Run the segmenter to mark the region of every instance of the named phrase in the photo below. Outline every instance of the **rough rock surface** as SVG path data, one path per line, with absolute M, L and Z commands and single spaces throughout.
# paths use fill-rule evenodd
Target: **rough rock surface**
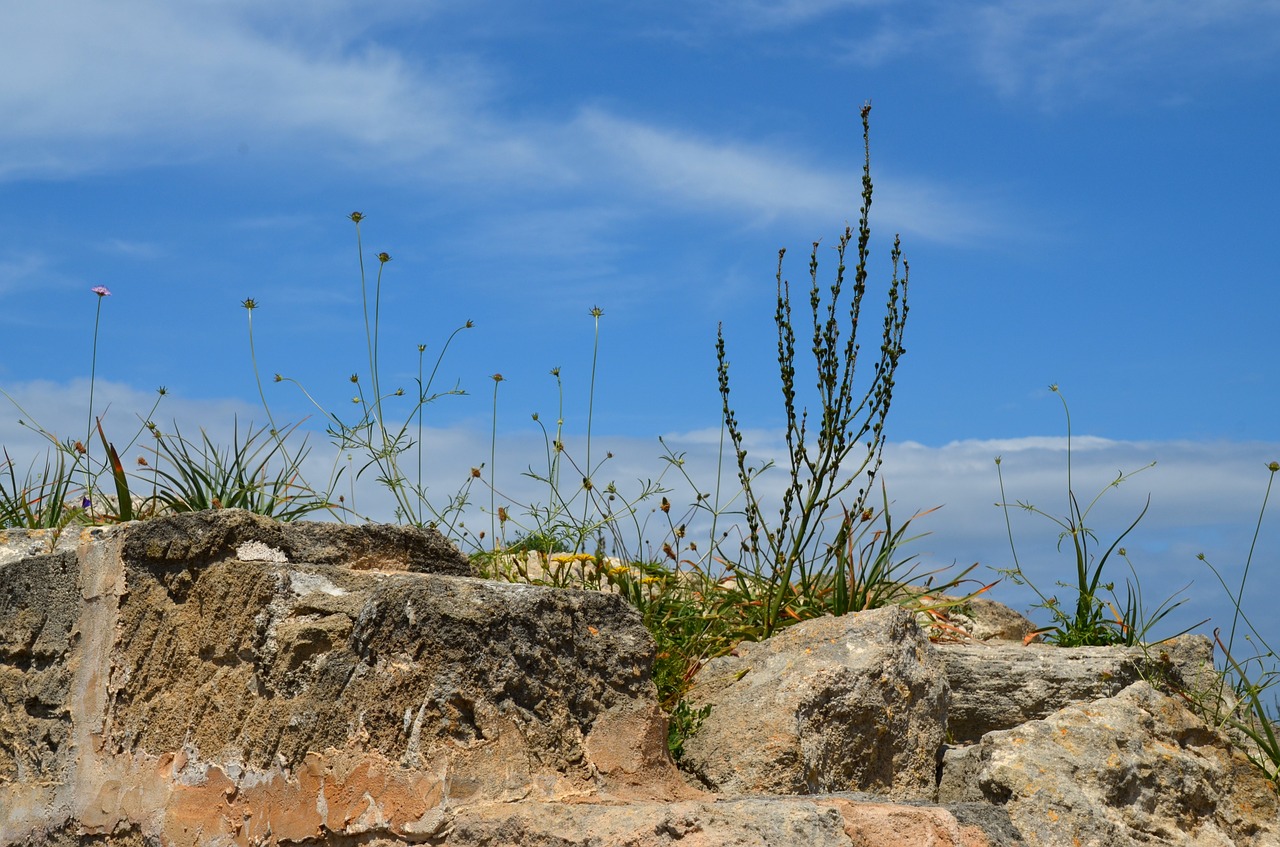
M 948 725 L 952 741 L 961 744 L 975 742 L 987 732 L 1011 728 L 1027 721 L 1045 717 L 1068 705 L 1113 696 L 1136 681 L 1144 679 L 1194 688 L 1203 684 L 1204 675 L 1212 666 L 1212 644 L 1203 636 L 1184 636 L 1153 648 L 1084 647 L 1064 649 L 1042 644 L 995 643 L 979 644 L 940 643 L 936 649 L 944 664 L 951 691 Z
M 154 520 L 81 535 L 79 551 L 0 559 L 0 693 L 0 843 L 7 844 L 70 828 L 91 838 L 137 831 L 166 845 L 303 841 L 335 835 L 421 840 L 438 832 L 447 807 L 470 802 L 612 796 L 676 798 L 690 794 L 665 752 L 665 726 L 649 677 L 653 646 L 635 611 L 618 598 L 591 592 L 554 591 L 429 572 L 458 570 L 456 553 L 437 565 L 423 558 L 421 532 L 370 555 L 368 530 L 328 526 L 308 546 L 289 536 L 307 529 L 273 527 L 246 513 L 229 512 Z M 299 549 L 339 560 L 349 554 L 357 567 L 295 561 Z M 420 571 L 367 569 L 371 560 Z
M 893 847 L 925 845 L 936 847 L 1012 847 L 1017 841 L 992 840 L 977 826 L 962 824 L 947 810 L 935 807 L 912 807 L 830 795 L 822 797 L 747 798 L 671 803 L 634 803 L 623 806 L 566 803 L 475 807 L 459 812 L 450 822 L 450 845 L 520 845 L 524 847 L 562 847 L 566 845 L 646 847 L 677 844 L 683 847 L 791 847 Z
M 1139 681 L 1113 697 L 1062 709 L 1043 720 L 1032 721 L 1014 729 L 988 733 L 977 745 L 946 751 L 938 797 L 943 801 L 986 801 L 1002 804 L 1029 845 L 1099 847 L 1126 847 L 1149 844 L 1254 847 L 1280 845 L 1280 807 L 1275 790 L 1223 736 L 1210 730 L 1177 700 Z
M 712 660 L 699 674 L 688 697 L 695 707 L 710 706 L 710 714 L 685 744 L 683 766 L 714 790 L 731 793 L 807 794 L 841 791 L 872 791 L 894 798 L 926 798 L 934 792 L 938 752 L 944 738 L 948 693 L 942 662 L 909 613 L 896 606 L 840 617 L 826 617 L 799 624 L 762 643 L 738 645 L 736 654 Z
M 729 793 L 713 796 L 686 783 L 666 754 L 665 726 L 649 676 L 654 647 L 633 609 L 615 595 L 490 582 L 470 577 L 469 563 L 438 535 L 393 527 L 284 524 L 229 510 L 74 532 L 0 532 L 0 845 L 135 847 L 389 847 L 422 843 L 458 847 L 671 847 L 830 845 L 845 847 L 1194 844 L 1280 847 L 1280 807 L 1273 786 L 1181 703 L 1135 678 L 1207 687 L 1208 641 L 1193 638 L 1147 651 L 929 643 L 906 611 L 891 609 L 805 623 L 706 666 L 694 694 L 716 709 L 685 747 L 703 780 Z M 976 743 L 946 749 L 950 674 L 952 732 Z

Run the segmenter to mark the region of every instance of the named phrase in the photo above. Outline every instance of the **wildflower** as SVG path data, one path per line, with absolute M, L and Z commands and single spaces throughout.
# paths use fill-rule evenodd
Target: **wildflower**
M 497 514 L 499 522 L 505 523 L 508 519 L 508 515 L 507 511 L 505 507 L 498 507 Z
M 100 298 L 111 295 L 110 291 L 106 286 L 99 285 L 91 288 L 91 292 L 96 294 Z
M 76 452 L 82 455 L 86 454 L 87 450 L 85 446 L 82 442 L 77 440 L 74 444 L 73 447 Z
M 669 513 L 670 509 L 670 504 L 669 499 L 664 496 L 661 501 L 660 507 L 661 511 L 665 513 Z
M 595 318 L 601 317 L 604 313 L 602 309 L 597 306 L 593 306 L 589 313 L 589 315 Z
M 391 259 L 390 255 L 386 252 L 382 252 L 377 255 L 377 257 L 380 263 L 384 264 L 390 261 Z
M 494 373 L 491 378 L 495 381 L 495 383 L 499 382 L 504 381 L 505 378 L 499 373 Z
M 1267 466 L 1269 470 L 1273 473 L 1280 471 L 1280 462 L 1272 461 Z
M 425 344 L 418 344 L 417 347 L 419 353 L 421 353 L 425 352 L 426 346 Z
M 476 478 L 481 478 L 481 470 L 473 466 L 470 470 L 471 477 Z
M 349 216 L 350 220 L 357 224 L 364 219 L 364 215 L 358 211 L 356 212 L 352 212 Z
M 148 463 L 144 456 L 138 456 L 136 460 L 138 466 L 143 467 L 147 467 Z
M 560 367 L 556 366 L 550 370 L 550 374 L 554 377 L 560 377 Z
M 469 319 L 465 321 L 464 328 L 470 329 L 474 327 L 474 322 Z
M 872 508 L 868 507 L 863 510 L 861 514 L 861 521 L 865 523 L 866 522 L 870 522 L 874 516 L 874 512 Z
M 359 380 L 358 374 L 354 373 L 349 377 L 350 382 L 354 383 L 358 383 L 358 378 Z
M 86 510 L 90 509 L 92 504 L 91 499 L 86 495 L 82 500 L 82 508 Z
M 247 298 L 240 303 L 244 309 L 251 311 L 258 307 L 257 301 L 252 298 Z
M 159 396 L 163 396 L 167 395 L 167 387 L 163 386 L 158 387 L 157 392 Z
M 403 396 L 405 392 L 404 392 L 403 388 L 397 388 L 397 389 L 394 393 L 395 396 Z
M 274 373 L 274 382 L 282 382 L 285 378 L 279 373 Z

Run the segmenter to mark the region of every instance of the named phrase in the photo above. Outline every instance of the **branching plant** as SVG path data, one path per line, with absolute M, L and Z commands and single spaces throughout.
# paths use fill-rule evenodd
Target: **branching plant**
M 427 345 L 418 345 L 419 360 L 416 395 L 401 423 L 390 420 L 390 399 L 406 396 L 403 387 L 384 391 L 380 363 L 380 326 L 383 271 L 392 258 L 387 252 L 377 253 L 378 271 L 372 287 L 367 280 L 360 226 L 365 216 L 357 211 L 348 216 L 355 225 L 368 364 L 367 377 L 363 383 L 358 372 L 349 377 L 356 393 L 352 400 L 359 414 L 347 420 L 323 406 L 297 380 L 276 374 L 275 382 L 293 382 L 322 415 L 338 455 L 361 455 L 361 464 L 353 470 L 356 480 L 372 471 L 378 483 L 393 496 L 396 519 L 406 524 L 454 526 L 467 502 L 465 495 L 452 498 L 444 509 L 434 508 L 427 497 L 422 468 L 423 408 L 443 396 L 466 394 L 460 387 L 437 391 L 433 387 L 441 362 L 458 333 L 475 325 L 469 320 L 452 332 L 443 344 L 430 375 L 423 380 L 423 354 Z M 402 460 L 416 445 L 417 480 L 410 480 Z M 330 497 L 338 486 L 345 469 L 336 460 L 326 492 Z M 289 453 L 278 433 L 259 380 L 259 391 L 281 451 Z M 259 306 L 252 298 L 241 302 L 249 313 L 250 348 L 253 352 L 252 313 Z M 253 367 L 257 376 L 256 356 Z
M 796 348 L 789 283 L 783 277 L 784 250 L 779 251 L 775 318 L 789 478 L 775 519 L 765 497 L 759 469 L 750 464 L 741 425 L 730 401 L 730 366 L 722 329 L 717 334 L 718 381 L 725 425 L 736 459 L 739 482 L 743 491 L 746 532 L 740 555 L 729 565 L 744 576 L 744 583 L 762 587 L 761 637 L 769 637 L 786 617 L 796 614 L 795 598 L 811 592 L 835 569 L 855 527 L 843 521 L 831 543 L 823 542 L 824 518 L 834 509 L 861 516 L 884 449 L 884 424 L 891 405 L 897 367 L 905 349 L 902 344 L 907 312 L 909 265 L 901 259 L 900 243 L 896 237 L 891 256 L 893 269 L 882 327 L 880 349 L 868 386 L 857 389 L 854 379 L 861 347 L 857 339 L 866 287 L 870 235 L 869 218 L 873 189 L 870 170 L 869 103 L 861 109 L 864 148 L 860 219 L 857 234 L 847 226 L 836 247 L 837 267 L 824 304 L 818 276 L 818 242 L 814 242 L 809 265 L 811 283 L 809 293 L 817 398 L 816 432 L 812 432 L 808 407 L 798 407 Z M 841 302 L 846 279 L 846 254 L 851 244 L 856 249 L 852 291 L 847 308 Z M 852 493 L 852 503 L 843 504 L 845 493 Z

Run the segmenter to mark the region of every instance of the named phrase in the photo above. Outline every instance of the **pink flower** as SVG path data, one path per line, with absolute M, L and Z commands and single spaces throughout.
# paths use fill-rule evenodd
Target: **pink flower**
M 104 286 L 100 285 L 92 288 L 91 291 L 99 296 L 99 297 L 110 296 L 111 294 L 110 290 Z

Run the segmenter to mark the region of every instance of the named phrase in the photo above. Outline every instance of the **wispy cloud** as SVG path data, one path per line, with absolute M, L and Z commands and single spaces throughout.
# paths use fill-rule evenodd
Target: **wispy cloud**
M 732 0 L 712 0 L 711 7 L 719 17 L 745 29 L 758 30 L 801 25 L 840 11 L 874 8 L 890 5 L 891 0 L 744 0 Z
M 966 3 L 932 0 L 891 3 L 872 0 L 755 0 L 731 3 L 712 0 L 690 11 L 687 25 L 693 29 L 770 34 L 772 51 L 788 38 L 805 38 L 785 48 L 811 56 L 825 52 L 868 67 L 899 60 L 918 61 L 922 55 L 940 66 L 972 73 L 1000 97 L 1032 101 L 1046 110 L 1087 102 L 1130 99 L 1137 90 L 1164 99 L 1193 96 L 1202 77 L 1220 73 L 1270 73 L 1280 52 L 1280 3 L 1275 0 L 1224 0 L 1215 3 L 1169 2 L 1165 0 L 989 0 Z
M 32 283 L 47 267 L 47 260 L 43 256 L 29 253 L 0 256 L 0 294 L 5 294 Z
M 810 156 L 730 135 L 704 136 L 590 107 L 556 117 L 531 118 L 504 110 L 495 78 L 479 60 L 456 54 L 425 59 L 376 41 L 358 41 L 346 30 L 316 31 L 336 13 L 311 10 L 290 30 L 277 18 L 217 4 L 169 4 L 138 0 L 106 5 L 72 0 L 52 28 L 45 7 L 23 6 L 10 11 L 0 37 L 0 51 L 28 72 L 0 78 L 0 111 L 14 117 L 0 126 L 0 179 L 42 175 L 58 177 L 165 162 L 202 162 L 245 146 L 285 162 L 301 157 L 433 184 L 466 184 L 472 196 L 488 191 L 547 193 L 563 204 L 578 204 L 604 221 L 672 205 L 755 224 L 781 218 L 824 223 L 856 216 L 858 175 Z M 942 184 L 888 175 L 879 208 L 892 228 L 941 241 L 960 242 L 1002 226 L 996 216 Z M 847 3 L 809 1 L 761 5 L 762 14 L 805 20 Z
M 348 43 L 313 43 L 306 47 L 283 38 L 272 39 L 214 4 L 175 5 L 135 0 L 109 5 L 74 1 L 58 9 L 57 26 L 51 26 L 48 8 L 25 6 L 7 10 L 0 49 L 23 74 L 8 74 L 0 84 L 0 109 L 10 116 L 0 134 L 6 161 L 0 176 L 27 173 L 69 174 L 117 164 L 122 156 L 139 162 L 207 155 L 210 147 L 243 141 L 277 143 L 314 133 L 360 145 L 408 146 L 425 151 L 451 143 L 466 122 L 481 83 L 465 70 L 411 68 L 403 57 L 370 45 L 358 50 Z
M 1228 0 L 1216 3 L 1164 2 L 1157 0 L 1046 0 L 1032 4 L 1013 0 L 960 4 L 918 0 L 861 19 L 867 26 L 853 38 L 837 35 L 849 60 L 872 65 L 929 54 L 932 61 L 970 71 L 1002 98 L 1033 101 L 1046 111 L 1093 101 L 1127 101 L 1140 91 L 1160 99 L 1194 95 L 1199 79 L 1220 73 L 1269 73 L 1280 53 L 1280 1 Z
M 161 257 L 164 253 L 163 248 L 159 245 L 147 242 L 141 242 L 115 238 L 105 240 L 98 246 L 105 252 L 137 259 L 149 260 Z
M 982 76 L 1004 96 L 1028 94 L 1042 100 L 1060 96 L 1104 100 L 1113 89 L 1129 90 L 1134 83 L 1187 83 L 1198 75 L 1236 65 L 1245 67 L 1263 59 L 1269 68 L 1280 49 L 1280 2 L 1167 3 L 1154 0 L 1057 0 L 1032 4 L 1005 1 L 985 4 L 968 17 L 952 12 L 952 22 L 959 26 L 965 21 L 974 59 Z
M 733 139 L 716 139 L 649 125 L 588 109 L 576 121 L 611 161 L 611 169 L 641 190 L 689 205 L 748 215 L 756 222 L 768 222 L 780 218 L 824 223 L 845 220 L 856 224 L 861 174 L 842 168 L 813 163 L 792 152 Z M 999 213 L 963 197 L 942 185 L 877 173 L 876 213 L 879 224 L 889 229 L 947 243 L 965 243 L 977 237 L 1007 229 L 1008 224 Z

